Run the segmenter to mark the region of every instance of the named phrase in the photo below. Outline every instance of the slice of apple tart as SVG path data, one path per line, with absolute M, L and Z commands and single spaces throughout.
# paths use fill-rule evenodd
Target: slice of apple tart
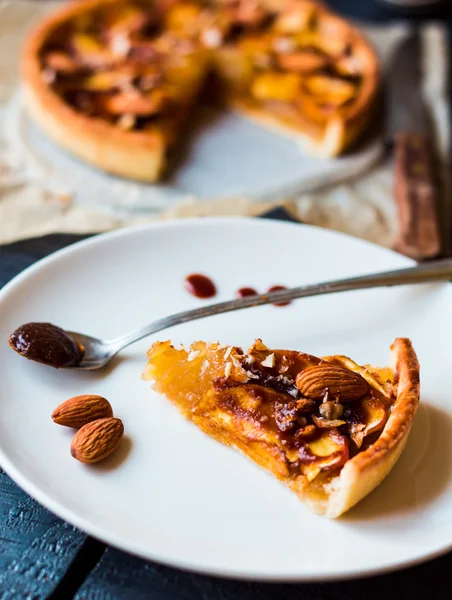
M 143 375 L 144 380 L 152 380 L 154 389 L 175 404 L 184 416 L 191 420 L 203 431 L 218 441 L 238 449 L 289 486 L 313 512 L 333 518 L 340 516 L 372 491 L 391 470 L 404 448 L 419 401 L 419 364 L 409 339 L 398 338 L 391 347 L 390 366 L 385 368 L 360 366 L 345 356 L 329 356 L 320 358 L 292 350 L 270 350 L 258 339 L 246 353 L 239 347 L 225 347 L 216 343 L 194 342 L 188 350 L 175 348 L 169 341 L 155 343 L 148 352 L 148 362 Z

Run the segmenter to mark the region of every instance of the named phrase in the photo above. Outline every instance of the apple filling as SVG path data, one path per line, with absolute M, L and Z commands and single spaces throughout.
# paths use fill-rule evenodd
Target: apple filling
M 195 98 L 205 71 L 203 53 L 194 35 L 193 20 L 201 13 L 201 6 L 182 2 L 163 11 L 163 6 L 143 0 L 118 1 L 94 3 L 83 14 L 58 23 L 40 51 L 42 77 L 63 100 L 79 112 L 94 118 L 100 118 L 127 130 L 153 130 L 157 121 L 161 122 L 177 113 Z M 189 5 L 193 9 L 197 10 L 187 11 Z
M 65 102 L 80 112 L 94 118 L 100 118 L 128 130 L 151 130 L 157 121 L 163 121 L 184 105 L 190 104 L 200 92 L 207 73 L 214 71 L 217 79 L 223 83 L 225 95 L 232 100 L 243 99 L 278 115 L 307 119 L 322 126 L 334 115 L 349 117 L 359 113 L 372 97 L 378 68 L 374 53 L 356 31 L 344 21 L 310 0 L 288 0 L 279 4 L 252 0 L 162 0 L 156 3 L 145 0 L 118 0 L 88 4 L 85 12 L 58 22 L 40 50 L 42 77 Z
M 215 439 L 243 450 L 257 462 L 282 478 L 296 478 L 303 475 L 310 484 L 322 473 L 322 484 L 338 474 L 343 466 L 349 459 L 375 442 L 387 421 L 394 399 L 394 375 L 391 370 L 360 366 L 346 357 L 334 356 L 320 358 L 304 353 L 288 350 L 270 350 L 258 339 L 246 354 L 240 348 L 197 342 L 187 350 L 174 348 L 170 342 L 156 342 L 148 352 L 148 363 L 142 378 L 153 381 L 154 390 L 166 395 L 187 417 Z

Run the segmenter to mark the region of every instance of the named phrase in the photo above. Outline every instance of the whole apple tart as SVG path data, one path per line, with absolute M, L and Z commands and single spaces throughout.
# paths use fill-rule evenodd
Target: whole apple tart
M 380 84 L 379 64 L 375 52 L 357 29 L 319 3 L 308 0 L 80 0 L 68 4 L 44 19 L 30 35 L 24 49 L 22 64 L 22 79 L 26 105 L 33 120 L 58 144 L 87 163 L 111 173 L 138 180 L 153 182 L 162 177 L 169 160 L 168 152 L 176 144 L 193 112 L 202 101 L 213 98 L 266 126 L 275 127 L 296 139 L 309 154 L 322 157 L 336 156 L 351 146 L 363 132 L 375 114 Z

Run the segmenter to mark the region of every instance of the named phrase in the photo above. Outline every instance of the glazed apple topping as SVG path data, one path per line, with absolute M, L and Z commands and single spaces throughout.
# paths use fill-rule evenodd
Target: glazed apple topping
M 336 356 L 320 358 L 304 353 L 287 350 L 270 350 L 258 339 L 247 353 L 237 347 L 198 342 L 192 345 L 189 351 L 177 350 L 168 342 L 156 344 L 149 352 L 149 362 L 145 378 L 156 379 L 155 389 L 172 397 L 179 396 L 186 403 L 189 414 L 216 414 L 221 411 L 221 424 L 235 422 L 235 427 L 248 442 L 260 441 L 278 446 L 286 458 L 288 471 L 292 476 L 305 475 L 310 482 L 322 472 L 337 473 L 349 458 L 369 446 L 384 428 L 394 397 L 388 390 L 394 386 L 392 371 L 361 367 L 346 357 Z
M 83 113 L 110 121 L 125 129 L 145 128 L 147 124 L 175 107 L 181 94 L 174 82 L 180 78 L 186 85 L 185 93 L 190 93 L 199 75 L 200 67 L 195 64 L 199 46 L 189 29 L 190 13 L 194 17 L 202 11 L 199 3 L 182 2 L 168 8 L 164 15 L 152 9 L 150 3 L 140 0 L 128 2 L 119 1 L 87 11 L 84 15 L 62 24 L 41 51 L 42 79 L 69 104 Z M 184 69 L 184 75 L 178 78 L 179 69 Z
M 308 481 L 312 481 L 321 471 L 330 470 L 336 470 L 343 466 L 349 458 L 349 448 L 347 438 L 335 428 L 329 428 L 331 429 L 321 430 L 313 439 L 305 441 L 299 450 L 298 455 L 302 473 L 307 477 Z
M 236 84 L 249 100 L 275 110 L 282 107 L 304 115 L 318 123 L 323 123 L 334 114 L 352 114 L 367 74 L 375 68 L 372 52 L 345 22 L 307 0 L 287 0 L 277 10 L 258 0 L 188 0 L 163 2 L 154 7 L 144 0 L 120 0 L 91 10 L 61 25 L 41 50 L 42 80 L 68 103 L 81 112 L 132 129 L 141 129 L 176 108 L 181 98 L 199 88 L 200 63 L 207 60 L 206 53 L 234 50 L 223 62 L 213 60 L 213 67 L 218 69 L 217 75 L 232 87 Z

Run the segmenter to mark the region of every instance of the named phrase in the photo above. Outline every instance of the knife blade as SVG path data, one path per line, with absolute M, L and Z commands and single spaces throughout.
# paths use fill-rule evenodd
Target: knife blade
M 438 256 L 441 251 L 441 242 L 439 228 L 439 187 L 435 177 L 433 147 L 430 131 L 428 111 L 422 93 L 422 47 L 419 33 L 416 29 L 396 48 L 387 75 L 386 102 L 386 138 L 393 149 L 394 157 L 394 193 L 398 211 L 398 227 L 395 249 L 417 260 L 423 260 Z

